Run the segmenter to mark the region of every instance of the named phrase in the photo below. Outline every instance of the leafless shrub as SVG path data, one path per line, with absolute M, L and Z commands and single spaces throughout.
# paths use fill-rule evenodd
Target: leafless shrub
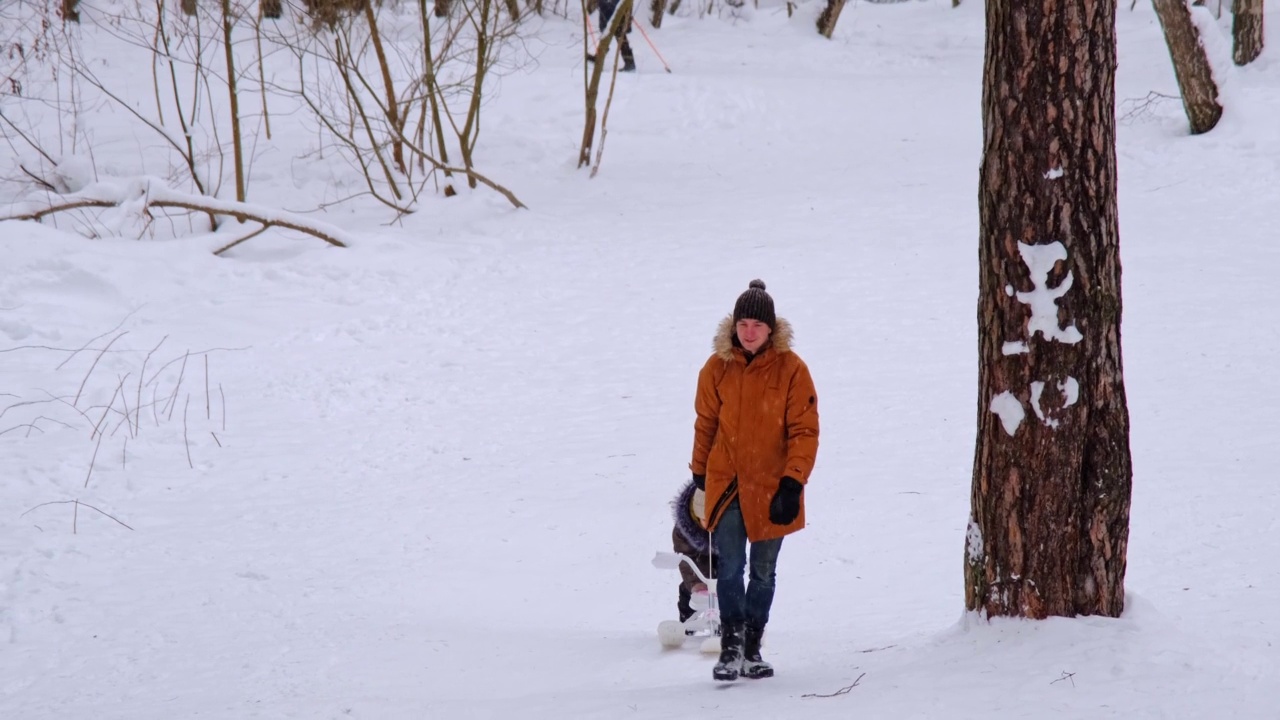
M 302 100 L 331 148 L 335 148 L 361 173 L 367 194 L 400 214 L 414 212 L 428 186 L 438 187 L 447 196 L 457 193 L 450 179 L 455 175 L 466 177 L 470 188 L 483 184 L 503 194 L 515 206 L 524 207 L 512 193 L 477 171 L 475 160 L 486 79 L 516 64 L 518 19 L 500 13 L 496 0 L 454 0 L 450 16 L 442 20 L 429 10 L 425 0 L 412 5 L 360 6 L 358 13 L 344 14 L 319 28 L 297 27 L 276 29 L 270 40 L 296 55 L 298 76 L 294 84 L 275 84 L 275 89 Z M 454 154 L 461 159 L 461 166 L 449 162 Z

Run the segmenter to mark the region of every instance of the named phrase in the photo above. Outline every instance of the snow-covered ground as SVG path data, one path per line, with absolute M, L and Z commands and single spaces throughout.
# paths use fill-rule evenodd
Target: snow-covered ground
M 215 239 L 91 240 L 44 225 L 0 223 L 0 643 L 0 717 L 18 720 L 222 718 L 1047 718 L 1280 718 L 1280 485 L 1280 333 L 1268 319 L 1280 298 L 1273 276 L 1280 261 L 1280 72 L 1275 43 L 1247 69 L 1217 62 L 1228 107 L 1221 127 L 1194 139 L 1176 102 L 1136 116 L 1127 100 L 1178 92 L 1158 24 L 1148 5 L 1120 9 L 1119 158 L 1125 361 L 1135 473 L 1125 617 L 988 623 L 963 616 L 961 563 L 974 444 L 976 259 L 983 7 L 940 2 L 848 5 L 832 42 L 813 34 L 814 1 L 791 16 L 771 0 L 733 15 L 670 18 L 652 37 L 675 72 L 667 74 L 637 35 L 638 75 L 620 77 L 600 176 L 573 169 L 581 127 L 580 25 L 563 18 L 537 22 L 536 64 L 505 78 L 487 110 L 481 167 L 531 207 L 521 212 L 487 191 L 434 202 L 397 225 L 375 204 L 347 203 L 324 217 L 359 240 L 348 250 L 271 232 L 215 259 Z M 752 277 L 764 278 L 823 394 L 822 445 L 808 493 L 810 528 L 785 542 L 768 648 L 777 678 L 725 686 L 711 682 L 709 656 L 660 650 L 653 628 L 674 614 L 676 576 L 647 562 L 669 543 L 668 500 L 687 476 L 694 382 L 716 324 Z M 287 159 L 307 139 L 277 115 L 283 159 L 264 154 L 253 191 L 256 202 L 298 208 L 350 171 L 333 158 Z M 139 145 L 121 142 L 98 149 L 99 162 L 129 166 Z M 131 428 L 103 409 L 118 389 L 141 417 Z M 96 119 L 105 138 L 124 122 L 107 113 Z

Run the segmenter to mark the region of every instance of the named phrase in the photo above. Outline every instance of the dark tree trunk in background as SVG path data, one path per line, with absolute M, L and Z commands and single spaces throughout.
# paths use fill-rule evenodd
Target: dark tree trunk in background
M 1233 60 L 1236 65 L 1245 65 L 1256 59 L 1260 54 L 1264 45 L 1264 0 L 1233 0 Z
M 1192 134 L 1201 134 L 1214 128 L 1224 111 L 1218 101 L 1218 89 L 1214 80 L 1211 66 L 1185 0 L 1153 0 L 1153 4 L 1164 33 L 1174 67 L 1185 110 L 1189 120 Z
M 651 23 L 656 30 L 661 27 L 662 20 L 667 8 L 668 0 L 652 0 L 650 5 L 651 15 Z
M 978 426 L 965 562 L 966 608 L 993 616 L 1043 617 L 1088 614 L 1118 616 L 1123 609 L 1132 474 L 1120 342 L 1121 298 L 1116 192 L 1114 86 L 1116 51 L 1115 0 L 987 0 L 987 30 L 983 90 L 984 153 L 980 172 L 979 385 Z
M 817 29 L 820 34 L 829 39 L 831 38 L 840 15 L 847 0 L 827 0 L 827 4 L 817 20 Z

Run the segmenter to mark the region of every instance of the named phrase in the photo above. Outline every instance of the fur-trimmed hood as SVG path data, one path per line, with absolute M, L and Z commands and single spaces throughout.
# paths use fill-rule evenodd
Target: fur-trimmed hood
M 732 315 L 728 315 L 720 322 L 713 340 L 713 350 L 720 359 L 731 362 L 734 358 L 735 323 Z M 785 318 L 777 317 L 770 339 L 773 349 L 780 354 L 790 353 L 793 337 L 793 330 L 791 325 Z
M 691 514 L 690 507 L 691 501 L 697 486 L 690 479 L 671 502 L 675 529 L 699 554 L 707 555 L 710 543 L 709 533 L 705 528 L 701 527 Z

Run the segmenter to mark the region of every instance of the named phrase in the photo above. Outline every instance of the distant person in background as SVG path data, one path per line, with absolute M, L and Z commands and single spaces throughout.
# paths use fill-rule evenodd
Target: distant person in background
M 760 646 L 774 596 L 776 564 L 783 537 L 805 527 L 803 492 L 817 455 L 819 428 L 816 392 L 806 363 L 791 349 L 792 331 L 790 324 L 775 315 L 774 303 L 763 282 L 755 279 L 738 298 L 731 316 L 723 318 L 713 342 L 714 352 L 699 372 L 695 401 L 696 417 L 691 468 L 694 484 L 705 492 L 705 525 L 713 531 L 716 564 L 717 594 L 722 624 L 721 653 L 712 677 L 721 681 L 772 677 L 774 668 L 761 657 Z M 744 573 L 749 567 L 749 584 L 744 585 Z
M 620 44 L 620 50 L 623 61 L 622 72 L 634 72 L 636 68 L 634 54 L 627 37 L 630 31 L 631 19 L 629 15 L 619 19 L 618 31 L 615 35 Z M 599 0 L 599 26 L 602 37 L 608 29 L 611 20 L 619 5 L 622 0 Z M 595 61 L 595 56 L 590 56 L 591 61 Z

